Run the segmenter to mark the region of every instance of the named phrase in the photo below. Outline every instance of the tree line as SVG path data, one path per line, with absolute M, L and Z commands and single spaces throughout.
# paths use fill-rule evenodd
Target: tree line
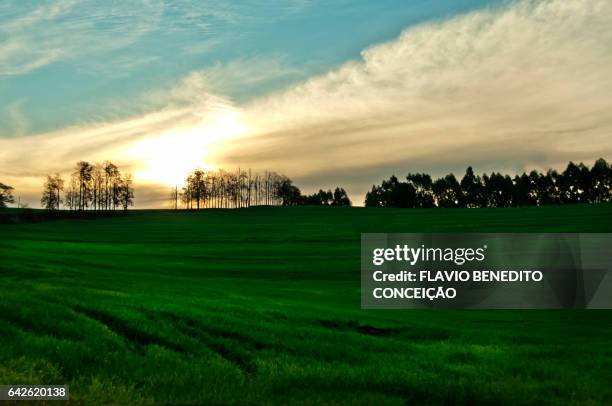
M 262 205 L 284 206 L 301 205 L 327 205 L 350 206 L 351 202 L 343 188 L 336 188 L 334 192 L 321 190 L 313 195 L 302 195 L 300 189 L 287 177 L 271 171 L 265 171 L 259 174 L 249 170 L 239 169 L 235 172 L 220 169 L 212 171 L 197 169 L 187 175 L 184 186 L 180 188 L 176 187 L 172 192 L 170 198 L 173 208 L 197 209 L 208 208 L 238 208 Z
M 394 175 L 380 185 L 374 185 L 365 198 L 365 207 L 429 208 L 438 207 L 444 208 L 461 207 L 475 208 L 480 207 L 507 207 L 606 202 L 612 201 L 612 167 L 601 157 L 590 169 L 582 163 L 578 164 L 570 162 L 564 171 L 560 172 L 550 169 L 545 174 L 535 170 L 512 177 L 496 172 L 490 174 L 476 175 L 469 166 L 460 182 L 452 173 L 435 180 L 427 173 L 409 173 L 403 182 Z
M 133 205 L 134 191 L 132 178 L 130 174 L 123 175 L 117 166 L 111 162 L 107 161 L 100 163 L 91 164 L 85 161 L 79 161 L 72 172 L 67 187 L 63 178 L 58 173 L 47 176 L 46 180 L 43 186 L 43 193 L 40 201 L 42 206 L 48 210 L 59 210 L 62 203 L 67 208 L 73 211 L 111 211 L 119 209 L 126 210 Z M 62 192 L 65 192 L 62 199 Z

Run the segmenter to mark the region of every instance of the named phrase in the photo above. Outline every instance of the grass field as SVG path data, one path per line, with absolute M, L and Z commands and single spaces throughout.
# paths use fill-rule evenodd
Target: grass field
M 361 310 L 359 287 L 360 232 L 532 232 L 612 232 L 612 205 L 510 209 L 467 209 L 263 208 L 193 212 L 135 211 L 125 217 L 90 220 L 62 220 L 28 224 L 0 225 L 0 384 L 70 384 L 72 402 L 89 404 L 314 404 L 515 403 L 612 404 L 612 311 L 519 311 Z

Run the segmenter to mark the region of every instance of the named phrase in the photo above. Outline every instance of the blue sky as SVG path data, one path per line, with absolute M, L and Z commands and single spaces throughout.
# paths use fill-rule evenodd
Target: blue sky
M 358 58 L 364 48 L 393 38 L 409 26 L 487 6 L 498 2 L 477 0 L 414 1 L 396 0 L 368 1 L 205 1 L 50 1 L 3 1 L 0 5 L 0 41 L 14 42 L 18 49 L 11 53 L 0 50 L 0 137 L 12 137 L 45 132 L 80 123 L 127 116 L 158 107 L 142 101 L 142 95 L 154 89 L 164 89 L 192 71 L 211 69 L 222 70 L 225 64 L 249 64 L 273 60 L 275 66 L 265 66 L 274 72 L 253 82 L 234 75 L 215 75 L 214 90 L 238 102 L 243 102 L 328 70 L 349 60 Z

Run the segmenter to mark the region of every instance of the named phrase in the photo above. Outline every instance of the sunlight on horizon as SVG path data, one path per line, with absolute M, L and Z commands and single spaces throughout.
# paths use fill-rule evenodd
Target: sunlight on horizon
M 182 185 L 189 172 L 197 168 L 209 170 L 217 168 L 210 162 L 214 160 L 209 151 L 214 144 L 221 144 L 232 138 L 243 134 L 248 130 L 239 112 L 232 109 L 223 109 L 206 116 L 199 125 L 192 128 L 178 129 L 174 131 L 138 141 L 128 151 L 128 155 L 138 163 L 134 174 L 136 179 L 154 183 L 161 183 L 168 186 L 177 186 Z

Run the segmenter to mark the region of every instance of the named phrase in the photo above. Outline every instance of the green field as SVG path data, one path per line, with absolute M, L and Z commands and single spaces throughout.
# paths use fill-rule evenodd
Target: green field
M 124 217 L 87 220 L 63 220 L 26 224 L 0 224 L 0 384 L 69 384 L 73 402 L 89 404 L 163 404 L 167 403 L 232 404 L 396 404 L 503 403 L 612 404 L 612 311 L 519 311 L 361 310 L 359 286 L 360 232 L 562 232 L 612 232 L 612 205 L 579 206 L 509 209 L 463 209 L 259 208 L 194 212 L 136 211 Z

